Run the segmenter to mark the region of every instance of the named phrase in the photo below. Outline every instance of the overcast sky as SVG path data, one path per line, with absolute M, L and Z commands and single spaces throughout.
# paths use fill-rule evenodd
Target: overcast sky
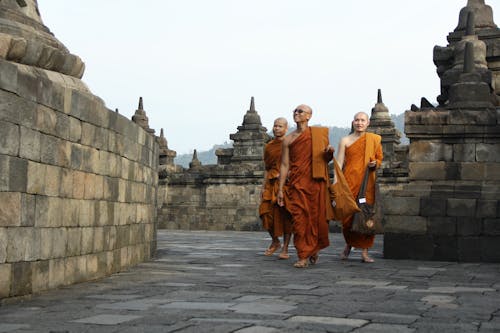
M 71 52 L 80 56 L 87 66 L 83 79 L 94 94 L 102 98 L 110 109 L 118 108 L 120 113 L 130 118 L 137 108 L 139 96 L 143 97 L 150 127 L 158 134 L 163 127 L 170 148 L 179 154 L 207 150 L 215 144 L 230 142 L 229 135 L 237 131 L 250 104 L 250 97 L 255 96 L 255 104 L 264 126 L 271 130 L 274 118 L 284 116 L 292 122 L 291 112 L 299 103 L 309 104 L 314 110 L 311 123 L 349 128 L 353 113 L 360 111 L 369 112 L 376 102 L 377 88 L 382 89 L 383 99 L 391 114 L 399 114 L 409 109 L 411 104 L 419 105 L 422 95 L 434 103 L 439 92 L 439 80 L 432 60 L 433 46 L 447 46 L 446 36 L 457 27 L 460 9 L 466 5 L 467 0 L 424 0 L 412 1 L 390 0 L 161 0 L 37 0 L 43 21 L 55 35 Z M 485 0 L 494 9 L 495 24 L 499 24 L 500 0 Z

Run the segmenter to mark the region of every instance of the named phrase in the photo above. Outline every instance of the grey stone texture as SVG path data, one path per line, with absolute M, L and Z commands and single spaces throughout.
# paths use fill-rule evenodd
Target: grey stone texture
M 450 43 L 446 48 L 435 47 L 434 58 L 441 81 L 441 94 L 438 98 L 439 106 L 428 105 L 424 108 L 413 108 L 405 113 L 405 132 L 410 141 L 408 159 L 409 172 L 407 182 L 396 191 L 385 191 L 384 201 L 386 228 L 384 255 L 388 258 L 402 258 L 459 261 L 498 261 L 500 250 L 500 240 L 498 233 L 500 186 L 500 176 L 498 158 L 500 146 L 499 89 L 494 83 L 498 78 L 499 73 L 497 64 L 500 29 L 493 23 L 491 8 L 482 1 L 472 1 L 461 11 L 459 27 L 447 37 Z M 469 12 L 476 15 L 476 30 L 464 35 L 465 19 Z M 412 210 L 408 208 L 401 209 L 401 202 L 418 201 L 420 209 L 415 212 L 417 205 L 411 204 Z M 412 222 L 417 217 L 421 220 L 420 229 Z M 430 187 L 424 190 L 423 186 L 429 183 Z
M 224 159 L 219 159 L 217 165 L 202 165 L 196 162 L 196 154 L 192 155 L 194 160 L 188 169 L 177 168 L 172 165 L 160 165 L 159 203 L 158 219 L 160 228 L 192 230 L 261 230 L 261 222 L 258 215 L 258 209 L 260 202 L 260 191 L 263 175 L 263 151 L 265 144 L 269 138 L 265 129 L 262 125 L 252 97 L 249 110 L 245 114 L 242 125 L 238 127 L 238 132 L 229 136 L 234 142 L 234 148 L 224 150 Z M 162 151 L 164 155 L 170 154 L 164 142 Z M 170 159 L 164 158 L 165 164 Z
M 281 260 L 275 255 L 268 257 L 262 255 L 272 240 L 265 232 L 159 230 L 158 236 L 158 255 L 153 259 L 112 276 L 34 295 L 28 299 L 5 299 L 0 306 L 0 331 L 45 332 L 307 332 L 441 332 L 497 332 L 500 328 L 500 284 L 498 280 L 500 264 L 399 260 L 384 259 L 382 251 L 383 236 L 377 236 L 371 252 L 376 261 L 372 264 L 361 263 L 361 250 L 354 250 L 347 261 L 339 260 L 344 244 L 341 234 L 330 234 L 331 246 L 321 251 L 319 262 L 304 269 L 294 268 L 292 264 L 297 259 L 295 248 L 290 246 L 290 260 Z M 48 266 L 36 266 L 37 283 L 42 283 L 49 270 Z M 90 269 L 75 262 L 68 269 Z M 4 276 L 0 273 L 0 285 Z M 28 281 L 19 281 L 17 286 Z
M 150 258 L 155 248 L 156 215 L 155 194 L 157 185 L 158 145 L 153 135 L 126 118 L 106 108 L 102 100 L 92 94 L 80 79 L 84 66 L 78 57 L 71 54 L 54 37 L 38 18 L 36 1 L 1 1 L 0 9 L 0 156 L 0 298 L 27 295 L 73 283 L 96 279 L 124 269 Z M 127 172 L 122 172 L 121 165 L 127 165 Z M 27 4 L 21 11 L 18 2 Z

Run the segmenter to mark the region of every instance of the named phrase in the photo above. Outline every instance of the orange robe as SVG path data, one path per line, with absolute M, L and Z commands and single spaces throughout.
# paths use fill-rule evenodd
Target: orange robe
M 354 198 L 356 198 L 360 190 L 366 168 L 371 159 L 377 161 L 377 166 L 380 166 L 383 156 L 380 136 L 372 133 L 366 133 L 351 145 L 345 149 L 344 167 L 343 172 Z M 351 216 L 342 221 L 342 230 L 346 243 L 356 248 L 369 248 L 373 246 L 375 235 L 365 235 L 351 231 L 353 216 Z M 373 205 L 375 198 L 375 190 L 376 172 L 371 172 L 368 181 L 366 192 L 366 202 Z
M 269 231 L 273 236 L 278 237 L 282 236 L 284 234 L 291 234 L 292 230 L 291 219 L 289 214 L 285 208 L 277 205 L 277 195 L 279 187 L 279 178 L 281 159 L 282 141 L 274 139 L 267 144 L 264 151 L 264 163 L 266 172 L 266 176 L 264 188 L 262 195 L 262 200 L 259 209 L 259 214 L 261 218 L 263 227 L 264 229 Z
M 328 233 L 329 233 L 328 219 L 331 215 L 331 205 L 327 205 L 330 199 L 327 195 L 329 182 L 327 162 L 328 158 L 323 151 L 328 145 L 328 128 L 322 128 L 318 130 L 312 128 L 304 132 L 289 145 L 289 172 L 285 206 L 292 216 L 293 225 L 294 243 L 299 259 L 306 259 L 329 245 Z

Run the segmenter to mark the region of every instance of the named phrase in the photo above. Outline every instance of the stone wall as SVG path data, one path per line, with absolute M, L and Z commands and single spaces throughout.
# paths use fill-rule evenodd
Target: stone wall
M 160 184 L 160 189 L 168 186 L 168 193 L 165 197 L 165 201 L 159 215 L 159 228 L 172 229 L 197 230 L 261 230 L 261 225 L 258 213 L 258 209 L 260 202 L 260 191 L 262 183 L 263 171 L 248 171 L 245 176 L 240 170 L 240 177 L 235 177 L 235 173 L 220 171 L 215 179 L 215 173 L 209 174 L 193 174 L 188 171 L 184 174 L 172 175 L 167 184 Z
M 491 8 L 482 1 L 469 0 L 467 7 L 461 10 L 459 27 L 467 27 L 460 40 L 443 48 L 435 47 L 435 60 L 441 80 L 441 95 L 437 96 L 440 105 L 436 107 L 429 103 L 405 113 L 405 132 L 410 141 L 408 156 L 408 183 L 386 195 L 384 205 L 385 220 L 384 257 L 389 258 L 404 258 L 430 260 L 500 262 L 500 110 L 493 70 L 497 72 L 496 57 L 488 57 L 499 52 L 496 46 L 500 41 L 500 31 L 493 22 Z M 443 51 L 451 51 L 447 67 L 443 67 Z M 488 42 L 481 40 L 486 31 L 488 36 Z M 474 19 L 475 14 L 479 14 L 479 21 Z
M 257 112 L 252 97 L 249 109 L 244 116 L 242 125 L 238 127 L 238 131 L 230 136 L 234 143 L 234 148 L 221 149 L 217 151 L 218 161 L 217 165 L 202 165 L 198 159 L 195 150 L 189 170 L 173 165 L 173 158 L 165 158 L 166 163 L 160 165 L 159 204 L 159 227 L 169 229 L 200 230 L 261 230 L 261 223 L 258 212 L 262 182 L 264 173 L 263 154 L 265 144 L 269 138 Z M 161 156 L 174 155 L 168 149 L 165 140 L 159 140 L 164 142 L 160 147 Z
M 153 137 L 137 125 L 119 114 L 106 109 L 101 100 L 89 93 L 80 80 L 61 74 L 0 59 L 0 171 L 0 297 L 24 295 L 64 285 L 98 278 L 121 270 L 151 257 L 155 247 L 155 201 L 157 182 L 158 147 Z

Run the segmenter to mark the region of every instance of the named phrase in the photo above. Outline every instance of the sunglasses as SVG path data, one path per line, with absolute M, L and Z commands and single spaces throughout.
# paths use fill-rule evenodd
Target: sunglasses
M 301 109 L 296 109 L 293 111 L 294 114 L 297 113 L 299 114 L 306 113 L 308 112 Z

